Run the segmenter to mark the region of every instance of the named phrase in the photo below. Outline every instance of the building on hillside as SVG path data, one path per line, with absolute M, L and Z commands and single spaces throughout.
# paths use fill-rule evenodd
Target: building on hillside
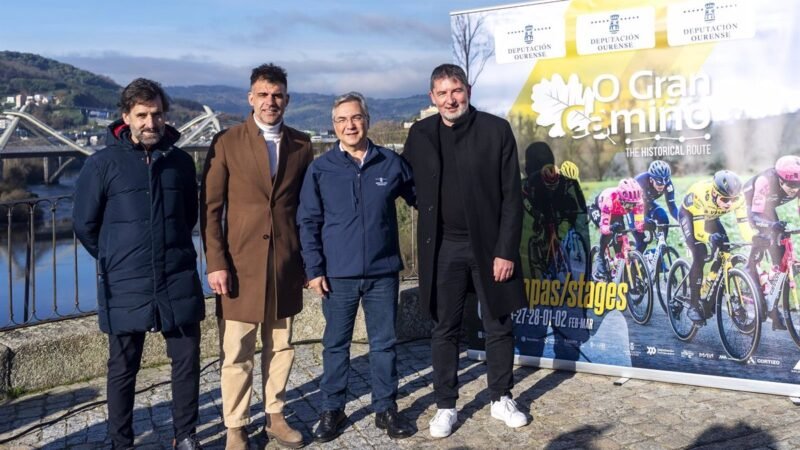
M 421 120 L 438 113 L 438 108 L 434 104 L 420 111 L 419 117 L 410 122 L 403 122 L 403 127 L 408 130 L 415 122 Z

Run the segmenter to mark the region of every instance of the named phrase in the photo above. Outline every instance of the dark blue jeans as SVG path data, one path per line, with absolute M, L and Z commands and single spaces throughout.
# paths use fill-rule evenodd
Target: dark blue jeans
M 326 323 L 323 339 L 323 374 L 320 388 L 323 394 L 323 410 L 344 409 L 350 365 L 350 348 L 355 320 L 360 299 L 364 310 L 369 343 L 369 358 L 371 371 L 372 403 L 374 412 L 383 412 L 396 406 L 395 402 L 398 386 L 395 346 L 396 341 L 395 330 L 399 283 L 397 273 L 385 276 L 362 278 L 328 278 L 331 293 L 321 302 Z

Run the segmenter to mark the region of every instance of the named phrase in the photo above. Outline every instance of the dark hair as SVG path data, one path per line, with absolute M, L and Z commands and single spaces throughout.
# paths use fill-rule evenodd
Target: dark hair
M 262 80 L 275 84 L 281 84 L 288 89 L 287 76 L 286 70 L 281 67 L 270 63 L 267 64 L 263 64 L 253 69 L 251 74 L 250 81 L 251 86 L 255 84 L 257 81 Z
M 136 104 L 155 101 L 159 98 L 161 99 L 162 109 L 166 113 L 169 109 L 169 99 L 165 92 L 159 83 L 145 78 L 137 78 L 123 89 L 118 106 L 122 113 L 129 113 Z
M 465 87 L 469 86 L 465 72 L 461 67 L 453 64 L 442 64 L 434 69 L 430 78 L 430 90 L 432 91 L 436 80 L 447 78 L 454 78 L 462 83 Z

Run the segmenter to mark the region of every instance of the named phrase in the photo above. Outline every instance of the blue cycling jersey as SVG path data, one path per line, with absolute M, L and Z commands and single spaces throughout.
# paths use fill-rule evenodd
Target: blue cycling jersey
M 636 180 L 642 188 L 644 196 L 644 201 L 646 213 L 651 208 L 655 201 L 665 195 L 667 205 L 671 216 L 676 220 L 678 219 L 678 208 L 675 202 L 675 193 L 674 186 L 671 179 L 667 182 L 663 190 L 660 192 L 656 190 L 651 182 L 651 175 L 647 172 L 643 172 L 635 177 Z

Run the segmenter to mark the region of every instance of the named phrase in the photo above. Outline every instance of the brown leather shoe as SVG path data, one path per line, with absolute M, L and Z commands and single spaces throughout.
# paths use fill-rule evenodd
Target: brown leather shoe
M 227 428 L 227 434 L 225 450 L 247 450 L 248 446 L 248 435 L 246 429 L 243 427 L 239 427 L 235 428 Z
M 277 441 L 280 445 L 291 448 L 301 448 L 304 444 L 303 437 L 301 433 L 291 427 L 285 420 L 283 413 L 272 414 L 268 412 L 266 419 L 265 432 L 268 437 Z

